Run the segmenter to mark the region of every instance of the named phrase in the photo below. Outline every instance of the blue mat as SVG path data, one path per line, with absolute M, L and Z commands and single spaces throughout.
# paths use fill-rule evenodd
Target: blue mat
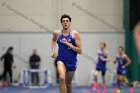
M 0 87 L 0 93 L 59 93 L 59 91 L 58 87 L 49 87 L 45 89 L 32 89 L 20 87 Z M 86 91 L 90 91 L 90 93 L 95 93 L 97 92 L 93 91 L 91 87 L 86 86 L 84 87 L 74 87 L 73 89 L 73 93 L 85 93 Z M 122 92 L 120 93 L 129 93 L 129 89 L 131 88 L 128 87 L 126 88 L 122 88 Z M 113 93 L 114 88 L 110 87 L 107 87 L 107 93 Z M 140 93 L 140 88 L 134 88 L 134 93 Z M 101 88 L 100 89 L 101 91 Z

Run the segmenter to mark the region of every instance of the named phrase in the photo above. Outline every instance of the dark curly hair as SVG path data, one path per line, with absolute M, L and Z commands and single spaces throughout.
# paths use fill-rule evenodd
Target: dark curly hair
M 63 17 L 64 18 L 68 18 L 71 23 L 71 17 L 69 15 L 65 14 L 63 15 L 62 15 L 60 20 L 62 24 Z

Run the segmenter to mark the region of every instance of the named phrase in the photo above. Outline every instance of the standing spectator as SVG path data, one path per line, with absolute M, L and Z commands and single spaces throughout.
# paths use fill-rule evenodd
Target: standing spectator
M 3 73 L 0 77 L 0 81 L 1 79 L 5 79 L 4 80 L 5 83 L 7 78 L 5 77 L 7 77 L 7 73 L 9 73 L 10 79 L 10 83 L 14 82 L 13 81 L 12 76 L 12 67 L 15 68 L 15 65 L 13 65 L 14 62 L 12 53 L 13 51 L 13 47 L 9 47 L 6 53 L 1 57 L 1 61 L 4 61 L 4 69 Z
M 38 70 L 39 69 L 41 60 L 39 54 L 38 56 L 37 51 L 38 50 L 34 49 L 30 58 L 30 68 L 33 69 Z M 31 80 L 33 85 L 39 85 L 39 76 L 38 72 L 32 72 L 31 75 Z

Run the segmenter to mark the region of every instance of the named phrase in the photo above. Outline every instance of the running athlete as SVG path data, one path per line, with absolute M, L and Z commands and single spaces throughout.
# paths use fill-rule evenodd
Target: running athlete
M 61 22 L 61 24 L 63 28 L 62 30 L 58 30 L 54 31 L 52 42 L 52 52 L 51 57 L 54 58 L 56 57 L 55 51 L 56 45 L 57 42 L 59 48 L 58 49 L 57 64 L 57 68 L 59 75 L 59 85 L 60 93 L 72 93 L 72 80 L 77 67 L 77 53 L 81 54 L 82 51 L 81 46 L 81 41 L 79 33 L 77 31 L 70 29 L 71 21 L 71 17 L 69 15 L 63 14 L 65 15 L 62 15 L 60 20 Z
M 98 63 L 96 65 L 95 78 L 95 83 L 93 89 L 94 90 L 96 91 L 98 87 L 97 81 L 98 83 L 97 77 L 98 79 L 97 75 L 98 77 L 98 72 L 101 71 L 102 73 L 102 74 L 103 88 L 103 90 L 102 88 L 103 93 L 106 93 L 106 88 L 105 81 L 105 77 L 106 67 L 106 63 L 109 62 L 108 53 L 109 52 L 105 49 L 106 47 L 106 43 L 104 42 L 100 42 L 99 47 L 100 45 L 100 50 L 97 51 L 98 58 L 96 59 L 98 60 L 94 60 Z
M 121 92 L 121 82 L 123 82 L 125 78 L 127 72 L 126 68 L 131 62 L 130 58 L 124 53 L 124 49 L 122 46 L 118 48 L 118 53 L 115 60 L 115 63 L 118 63 L 117 72 L 117 82 L 118 88 L 118 92 Z

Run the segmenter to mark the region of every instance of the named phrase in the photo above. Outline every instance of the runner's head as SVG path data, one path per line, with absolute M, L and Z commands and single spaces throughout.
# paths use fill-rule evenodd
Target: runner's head
M 106 43 L 102 41 L 101 41 L 99 45 L 99 46 L 101 50 L 105 49 L 106 45 Z
M 66 30 L 70 28 L 71 22 L 71 17 L 69 15 L 65 14 L 63 15 L 62 15 L 60 20 L 61 22 L 61 24 L 64 30 Z
M 124 53 L 124 48 L 125 47 L 121 46 L 118 48 L 118 52 L 120 55 Z

